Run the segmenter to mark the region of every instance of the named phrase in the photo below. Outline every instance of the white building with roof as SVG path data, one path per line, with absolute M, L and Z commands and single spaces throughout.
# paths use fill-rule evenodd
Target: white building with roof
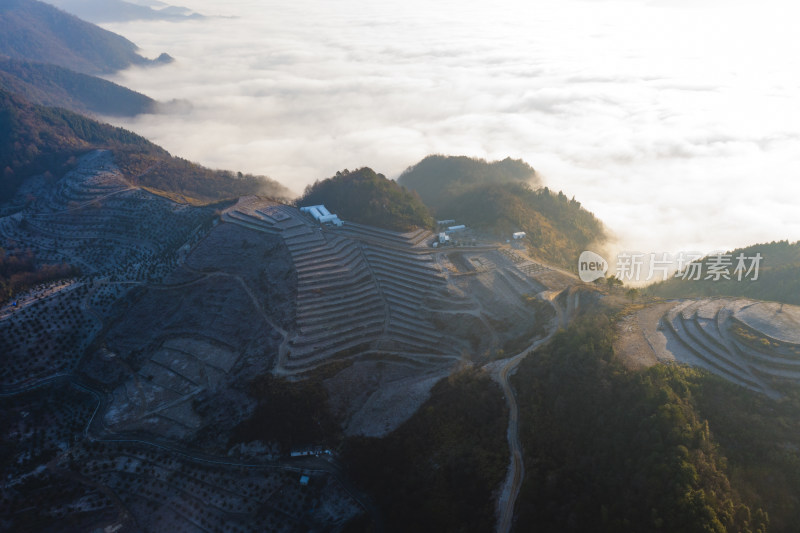
M 300 207 L 300 211 L 309 214 L 317 221 L 322 224 L 329 223 L 338 226 L 343 226 L 343 221 L 335 214 L 331 214 L 327 208 L 323 205 L 315 205 L 313 206 L 308 206 Z

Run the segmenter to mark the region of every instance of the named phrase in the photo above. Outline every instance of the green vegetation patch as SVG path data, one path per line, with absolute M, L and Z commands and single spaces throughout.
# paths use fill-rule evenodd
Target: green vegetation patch
M 406 169 L 398 179 L 398 183 L 418 192 L 424 202 L 434 210 L 438 210 L 449 202 L 453 198 L 475 187 L 508 183 L 526 183 L 537 187 L 540 183 L 533 167 L 523 161 L 507 158 L 501 161 L 488 162 L 482 159 L 458 156 L 430 155 L 415 165 Z
M 476 229 L 487 231 L 500 238 L 507 239 L 515 232 L 522 231 L 526 233 L 526 241 L 535 257 L 570 270 L 575 270 L 580 253 L 595 244 L 604 242 L 607 237 L 602 223 L 573 198 L 569 199 L 563 192 L 555 193 L 541 185 L 534 169 L 524 161 L 509 159 L 491 162 L 480 159 L 434 155 L 426 158 L 416 165 L 406 170 L 398 179 L 398 183 L 416 191 L 439 219 L 453 219 Z
M 406 231 L 417 227 L 428 228 L 433 227 L 433 218 L 425 205 L 416 194 L 368 168 L 368 166 L 351 172 L 346 169 L 323 181 L 318 181 L 306 188 L 304 194 L 296 203 L 300 206 L 324 204 L 330 211 L 346 221 L 351 221 L 397 231 Z
M 29 251 L 17 254 L 8 254 L 0 247 L 0 305 L 4 304 L 18 294 L 38 284 L 79 275 L 79 271 L 76 267 L 65 264 L 53 265 L 38 265 L 33 252 Z
M 774 401 L 765 396 L 744 389 L 715 376 L 704 376 L 693 390 L 698 412 L 708 419 L 710 430 L 726 454 L 728 476 L 732 485 L 749 504 L 751 509 L 762 508 L 769 514 L 769 531 L 793 533 L 800 522 L 800 386 L 776 382 L 770 384 L 784 395 L 780 400 Z
M 674 278 L 648 287 L 647 292 L 655 296 L 671 298 L 689 298 L 723 296 L 748 298 L 800 305 L 800 242 L 791 243 L 785 240 L 755 245 L 726 252 L 731 255 L 733 266 L 737 264 L 736 258 L 741 254 L 750 259 L 760 253 L 762 257 L 758 271 L 758 279 L 752 280 L 753 275 L 740 281 L 732 274 L 730 280 L 697 280 Z M 701 263 L 707 264 L 709 259 L 702 259 Z M 707 272 L 707 268 L 703 267 L 702 272 Z
M 373 495 L 381 509 L 387 531 L 474 532 L 493 531 L 495 524 L 495 492 L 501 484 L 508 465 L 508 446 L 505 437 L 508 419 L 506 404 L 500 388 L 485 374 L 477 370 L 465 370 L 439 382 L 432 390 L 430 399 L 403 425 L 383 439 L 359 437 L 347 440 L 342 458 L 354 479 Z
M 470 190 L 453 198 L 437 211 L 437 216 L 455 219 L 459 222 L 508 238 L 515 231 L 526 231 L 526 241 L 531 246 L 532 254 L 542 260 L 570 270 L 576 270 L 579 254 L 595 243 L 603 242 L 606 237 L 603 225 L 593 214 L 586 210 L 574 198 L 569 200 L 563 192 L 554 193 L 546 187 L 534 191 L 526 184 L 507 183 L 498 185 L 484 185 Z
M 329 409 L 327 392 L 320 380 L 314 379 L 292 382 L 267 374 L 252 381 L 249 388 L 249 394 L 259 402 L 251 417 L 245 420 L 235 427 L 230 438 L 230 444 L 260 441 L 265 443 L 278 442 L 285 454 L 294 448 L 316 445 L 332 445 L 340 436 L 339 427 Z
M 657 365 L 643 372 L 626 371 L 613 357 L 611 320 L 602 315 L 583 317 L 522 363 L 512 383 L 519 392 L 521 437 L 525 453 L 526 476 L 517 505 L 519 531 L 682 531 L 686 532 L 765 531 L 769 520 L 760 503 L 745 498 L 732 486 L 728 466 L 708 423 L 699 411 L 696 396 L 705 385 L 706 373 L 685 367 Z

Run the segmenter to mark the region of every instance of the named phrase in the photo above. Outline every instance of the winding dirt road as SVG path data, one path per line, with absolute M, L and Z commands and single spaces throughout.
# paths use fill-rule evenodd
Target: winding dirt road
M 499 517 L 496 532 L 501 533 L 508 533 L 511 529 L 515 505 L 524 476 L 524 465 L 519 437 L 519 410 L 514 391 L 510 383 L 509 378 L 526 356 L 551 339 L 560 328 L 565 326 L 566 319 L 565 314 L 555 301 L 559 293 L 552 291 L 539 294 L 539 296 L 550 303 L 556 312 L 556 319 L 545 337 L 534 341 L 518 354 L 504 361 L 503 365 L 495 369 L 492 376 L 502 387 L 509 409 L 509 422 L 507 434 L 511 459 L 510 467 L 503 485 L 503 489 L 498 500 L 498 507 Z

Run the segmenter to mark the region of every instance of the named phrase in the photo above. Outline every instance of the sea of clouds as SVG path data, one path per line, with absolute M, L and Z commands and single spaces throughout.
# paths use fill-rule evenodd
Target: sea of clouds
M 148 57 L 167 51 L 177 62 L 160 68 L 127 70 L 111 79 L 169 104 L 162 114 L 112 121 L 142 134 L 177 155 L 214 167 L 270 175 L 300 194 L 306 185 L 342 169 L 368 166 L 393 178 L 431 152 L 492 158 L 519 157 L 533 165 L 549 187 L 573 195 L 603 220 L 619 240 L 618 248 L 646 252 L 712 251 L 779 239 L 800 240 L 800 74 L 795 67 L 797 10 L 790 2 L 556 0 L 532 1 L 320 1 L 186 0 L 179 3 L 209 18 L 182 22 L 136 21 L 103 25 L 137 43 Z

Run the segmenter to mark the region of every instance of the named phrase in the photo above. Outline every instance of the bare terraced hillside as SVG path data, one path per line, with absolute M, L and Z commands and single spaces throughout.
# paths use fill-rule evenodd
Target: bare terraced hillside
M 244 391 L 248 380 L 270 371 L 293 316 L 295 281 L 290 261 L 281 240 L 228 224 L 221 224 L 196 246 L 183 265 L 159 284 L 138 288 L 116 306 L 103 337 L 104 350 L 86 369 L 92 377 L 113 391 L 108 410 L 104 414 L 104 421 L 112 431 L 142 431 L 175 439 L 193 439 L 197 431 L 212 426 L 223 439 L 236 423 L 249 415 L 253 404 Z M 208 413 L 205 405 L 214 407 Z M 203 418 L 197 411 L 207 412 Z
M 800 382 L 800 331 L 798 325 L 800 318 L 800 307 L 741 299 L 720 298 L 671 302 L 643 309 L 622 321 L 620 339 L 617 348 L 630 363 L 648 364 L 656 362 L 681 362 L 705 368 L 739 385 L 776 397 L 778 393 L 771 385 L 774 380 Z
M 225 527 L 235 531 L 335 530 L 371 505 L 340 477 L 336 466 L 322 459 L 294 460 L 284 458 L 276 442 L 230 443 L 233 428 L 252 415 L 258 402 L 246 392 L 253 377 L 270 373 L 292 380 L 323 375 L 332 411 L 345 434 L 385 435 L 417 411 L 435 383 L 459 365 L 482 364 L 521 351 L 552 324 L 554 307 L 541 300 L 574 283 L 573 278 L 534 262 L 513 248 L 496 246 L 432 249 L 430 232 L 395 233 L 350 223 L 341 228 L 322 228 L 293 207 L 258 198 L 244 198 L 217 216 L 212 209 L 180 205 L 129 185 L 105 151 L 85 155 L 76 170 L 53 184 L 42 178 L 31 180 L 12 205 L 26 205 L 22 211 L 0 217 L 0 236 L 4 249 L 30 248 L 43 260 L 78 265 L 83 276 L 39 287 L 0 310 L 0 350 L 5 357 L 0 382 L 5 451 L 0 490 L 0 528 L 37 529 L 69 516 L 71 529 L 122 525 L 132 530 L 211 531 Z M 36 514 L 19 512 L 33 497 Z M 309 485 L 298 485 L 299 475 L 309 476 Z
M 85 275 L 131 281 L 160 279 L 177 265 L 178 249 L 212 221 L 213 209 L 197 208 L 175 203 L 130 185 L 114 164 L 110 151 L 95 151 L 83 157 L 75 170 L 51 185 L 42 176 L 26 181 L 11 205 L 26 204 L 25 208 L 15 214 L 0 218 L 0 234 L 6 247 L 14 248 L 14 244 L 34 249 L 40 259 L 50 262 L 65 262 L 80 267 Z
M 425 230 L 397 233 L 347 222 L 340 228 L 323 228 L 294 208 L 257 198 L 244 198 L 223 213 L 223 221 L 283 239 L 297 275 L 296 303 L 292 324 L 286 330 L 277 353 L 274 372 L 285 375 L 304 372 L 335 359 L 355 360 L 353 364 L 325 382 L 347 434 L 384 435 L 413 413 L 424 400 L 433 384 L 451 371 L 455 365 L 495 357 L 532 338 L 549 318 L 545 312 L 538 321 L 533 319 L 537 309 L 530 298 L 553 285 L 568 284 L 570 280 L 511 251 L 494 247 L 435 250 L 430 245 L 433 235 Z
M 246 532 L 335 531 L 350 519 L 364 512 L 363 507 L 323 465 L 261 461 L 248 463 L 234 457 L 213 457 L 189 452 L 152 439 L 103 435 L 92 427 L 102 396 L 75 382 L 57 382 L 49 386 L 10 396 L 0 394 L 4 455 L 0 460 L 4 476 L 0 488 L 0 527 L 5 531 L 172 531 L 177 532 L 218 531 Z M 308 477 L 307 486 L 298 482 L 303 475 Z
M 77 265 L 82 271 L 82 278 L 48 285 L 21 296 L 17 307 L 7 306 L 0 310 L 0 352 L 6 357 L 0 375 L 0 387 L 20 386 L 55 372 L 70 371 L 98 332 L 110 305 L 134 286 L 149 280 L 158 280 L 178 264 L 182 247 L 187 247 L 211 226 L 213 210 L 179 205 L 129 185 L 114 164 L 109 152 L 97 151 L 84 156 L 75 170 L 52 185 L 43 177 L 34 178 L 28 182 L 12 205 L 27 205 L 20 211 L 0 218 L 0 246 L 12 253 L 16 250 L 33 250 L 41 261 Z
M 253 402 L 229 385 L 252 357 L 258 370 L 266 370 L 282 336 L 272 331 L 265 309 L 276 309 L 275 328 L 290 323 L 294 284 L 292 270 L 280 240 L 227 224 L 209 236 L 214 220 L 214 209 L 183 206 L 129 185 L 106 152 L 94 152 L 82 158 L 76 170 L 53 184 L 43 177 L 31 179 L 12 205 L 0 218 L 0 245 L 7 250 L 32 249 L 41 260 L 79 265 L 83 276 L 37 287 L 0 310 L 0 414 L 3 447 L 0 492 L 0 529 L 26 531 L 54 529 L 85 530 L 107 527 L 115 531 L 259 531 L 334 530 L 365 509 L 341 483 L 328 464 L 286 464 L 271 459 L 276 452 L 267 443 L 242 446 L 221 457 L 190 452 L 179 439 L 224 418 L 229 428 Z M 287 279 L 267 277 L 283 268 Z M 184 264 L 185 255 L 199 242 L 189 262 Z M 308 485 L 299 484 L 300 475 L 308 476 Z

